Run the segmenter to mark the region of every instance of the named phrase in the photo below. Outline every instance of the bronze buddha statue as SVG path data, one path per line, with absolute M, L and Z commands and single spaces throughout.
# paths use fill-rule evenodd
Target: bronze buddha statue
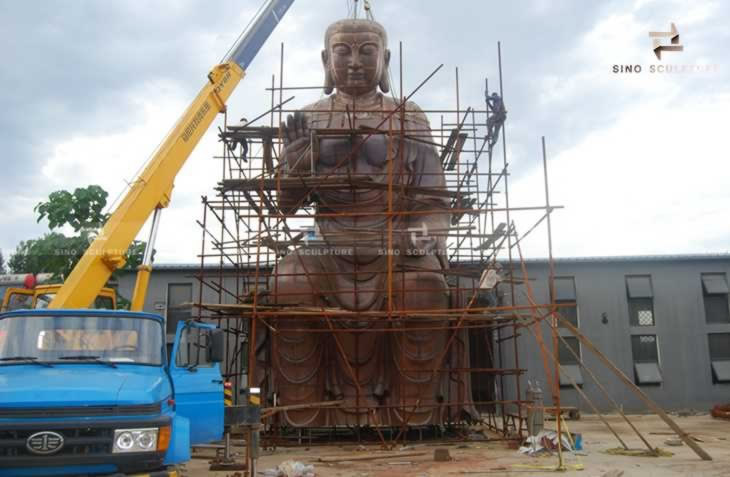
M 442 166 L 431 136 L 428 119 L 416 104 L 408 102 L 401 113 L 398 102 L 384 94 L 389 92 L 387 35 L 382 25 L 370 20 L 347 19 L 335 22 L 326 31 L 323 57 L 326 97 L 289 116 L 281 127 L 284 146 L 280 157 L 283 177 L 359 178 L 373 187 L 281 189 L 276 196 L 281 210 L 289 214 L 306 204 L 314 205 L 317 243 L 300 247 L 280 260 L 269 282 L 269 303 L 332 307 L 360 313 L 393 310 L 393 318 L 350 320 L 332 319 L 335 333 L 293 331 L 301 328 L 325 329 L 324 321 L 278 318 L 276 334 L 268 334 L 268 357 L 258 359 L 270 369 L 269 393 L 276 393 L 279 406 L 344 399 L 347 405 L 337 409 L 305 409 L 283 413 L 288 426 L 356 425 L 379 424 L 400 425 L 404 420 L 413 425 L 439 424 L 445 419 L 445 409 L 437 403 L 462 400 L 469 387 L 456 389 L 446 373 L 430 372 L 434 368 L 465 366 L 452 352 L 439 362 L 450 335 L 446 329 L 387 332 L 361 332 L 365 329 L 443 327 L 448 323 L 441 318 L 405 318 L 397 310 L 444 310 L 450 307 L 450 295 L 443 272 L 448 266 L 445 241 L 450 224 L 449 201 L 429 190 L 447 189 Z M 355 408 L 356 400 L 361 407 L 380 407 L 375 417 Z

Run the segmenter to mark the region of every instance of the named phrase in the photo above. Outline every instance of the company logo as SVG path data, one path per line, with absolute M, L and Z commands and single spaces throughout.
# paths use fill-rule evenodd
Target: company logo
M 420 227 L 414 227 L 408 228 L 412 244 L 416 247 L 420 246 L 422 242 L 427 243 L 431 240 L 426 223 L 422 222 Z
M 680 34 L 675 23 L 670 21 L 669 27 L 669 31 L 650 31 L 648 34 L 652 41 L 652 51 L 659 62 L 655 62 L 646 64 L 638 63 L 616 63 L 611 66 L 612 73 L 617 74 L 656 74 L 660 75 L 667 74 L 699 74 L 716 73 L 719 69 L 719 65 L 696 62 L 692 62 L 693 58 L 682 55 L 678 57 L 689 61 L 685 63 L 678 64 L 674 63 L 664 63 L 662 54 L 666 52 L 680 52 L 684 51 L 684 45 L 680 43 Z M 647 56 L 649 56 L 649 52 L 645 50 Z
M 649 37 L 653 39 L 653 50 L 658 60 L 661 60 L 661 53 L 664 51 L 683 51 L 683 45 L 680 44 L 679 33 L 674 22 L 670 23 L 671 31 L 667 32 L 649 32 Z M 669 38 L 670 44 L 668 45 L 662 43 L 662 38 Z
M 42 431 L 31 435 L 27 438 L 26 445 L 27 449 L 34 454 L 47 455 L 58 452 L 64 446 L 64 440 L 63 436 L 55 432 L 49 431 Z

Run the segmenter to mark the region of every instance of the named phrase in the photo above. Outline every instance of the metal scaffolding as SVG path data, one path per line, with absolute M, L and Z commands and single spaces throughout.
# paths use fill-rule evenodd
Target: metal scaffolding
M 203 198 L 198 298 L 193 302 L 199 320 L 215 321 L 228 335 L 223 372 L 233 391 L 233 403 L 245 405 L 243 390 L 260 387 L 264 437 L 270 445 L 350 438 L 379 441 L 384 448 L 429 434 L 443 438 L 470 440 L 471 424 L 480 423 L 487 439 L 523 439 L 531 411 L 554 413 L 558 433 L 562 433 L 561 377 L 576 390 L 627 451 L 628 447 L 559 363 L 559 354 L 569 351 L 653 456 L 658 452 L 634 426 L 602 384 L 558 332 L 558 325 L 569 331 L 703 459 L 712 458 L 559 312 L 565 304 L 556 303 L 551 216 L 558 207 L 550 203 L 546 147 L 541 138 L 545 202 L 527 207 L 513 207 L 510 202 L 501 45 L 497 43 L 498 94 L 490 93 L 487 79 L 482 108 L 461 105 L 458 73 L 455 69 L 455 107 L 418 110 L 438 120 L 439 128 L 405 127 L 410 99 L 443 68 L 441 64 L 410 93 L 404 95 L 401 44 L 399 97 L 393 94 L 391 111 L 380 111 L 383 120 L 375 127 L 357 127 L 357 113 L 373 113 L 346 106 L 338 113 L 347 115 L 346 127 L 311 127 L 308 149 L 298 160 L 310 161 L 308 174 L 287 174 L 282 158 L 284 114 L 305 111 L 285 108 L 284 90 L 318 90 L 321 86 L 284 86 L 284 47 L 282 43 L 278 81 L 271 75 L 271 109 L 254 119 L 237 124 L 225 123 L 219 135 L 223 145 L 220 157 L 221 177 L 216 198 Z M 320 174 L 313 158 L 320 141 L 335 138 L 350 142 L 342 163 L 354 158 L 369 141 L 385 141 L 387 153 L 379 174 L 359 174 L 346 166 L 341 173 Z M 544 225 L 550 274 L 548 304 L 535 299 L 522 251 L 522 241 Z M 535 338 L 554 405 L 549 409 L 534 401 L 530 389 L 523 397 L 520 334 Z M 369 270 L 310 267 L 318 261 L 305 260 L 304 251 L 343 249 L 377 250 L 385 258 Z M 393 164 L 402 164 L 405 143 L 433 147 L 439 163 L 436 171 L 423 170 L 420 175 L 437 174 L 439 187 L 403 182 L 404 170 L 394 170 Z M 446 244 L 439 257 L 447 266 L 411 268 L 394 253 L 407 234 L 414 243 L 425 234 Z M 354 202 L 331 203 L 322 208 L 316 199 L 333 192 L 377 194 L 387 207 L 371 209 Z M 355 220 L 360 217 L 377 218 L 381 231 L 358 228 L 355 235 L 345 228 L 324 233 L 316 227 L 322 219 Z M 298 380 L 285 374 L 312 357 L 287 355 L 307 343 L 324 343 L 310 375 Z M 449 217 L 446 227 L 424 231 L 393 226 L 404 218 L 430 215 Z M 347 294 L 357 303 L 364 291 L 385 297 L 381 304 L 363 308 L 342 306 L 325 298 Z M 373 343 L 382 364 L 362 381 L 367 362 L 360 359 L 361 348 Z M 449 297 L 446 305 L 435 308 L 419 306 L 418 298 L 443 292 Z M 317 284 L 352 276 L 352 288 L 319 289 Z M 442 277 L 443 288 L 425 280 L 405 281 L 407 272 Z M 341 383 L 310 379 L 339 367 Z M 378 286 L 358 290 L 358 275 L 366 273 Z M 307 285 L 303 291 L 278 286 L 289 277 Z M 293 273 L 279 270 L 286 258 L 298 265 Z M 384 392 L 382 375 L 396 376 Z M 419 204 L 417 208 L 402 207 L 404 197 Z M 566 470 L 560 445 L 557 470 Z M 287 385 L 285 392 L 277 392 L 277 379 Z M 290 419 L 313 412 L 311 420 Z M 296 203 L 284 199 L 295 190 Z M 521 235 L 513 217 L 520 216 Z M 549 339 L 543 338 L 543 327 L 550 331 Z M 256 125 L 267 118 L 268 126 Z
M 533 299 L 521 305 L 515 287 L 527 282 L 520 241 L 548 218 L 555 207 L 548 202 L 528 207 L 511 207 L 504 115 L 494 104 L 503 98 L 501 50 L 498 44 L 499 81 L 498 96 L 492 96 L 485 79 L 484 105 L 463 107 L 460 100 L 458 67 L 455 72 L 455 108 L 424 109 L 425 114 L 440 120 L 433 130 L 389 126 L 388 116 L 406 116 L 406 104 L 444 65 L 438 67 L 408 95 L 393 98 L 398 105 L 376 128 L 316 128 L 311 131 L 313 142 L 322 137 L 358 138 L 355 150 L 373 137 L 381 137 L 391 145 L 407 140 L 437 148 L 446 187 L 428 188 L 402 184 L 400 171 L 387 170 L 387 181 L 373 181 L 371 177 L 346 174 L 312 175 L 287 178 L 279 161 L 283 144 L 282 131 L 274 125 L 296 110 L 284 108 L 293 98 L 283 99 L 284 91 L 322 87 L 283 86 L 284 48 L 282 44 L 279 78 L 271 77 L 271 110 L 249 122 L 226 124 L 219 135 L 222 142 L 221 177 L 216 198 L 203 198 L 202 237 L 199 274 L 200 294 L 195 304 L 200 319 L 216 320 L 229 335 L 224 374 L 234 389 L 262 386 L 264 424 L 272 436 L 285 437 L 288 426 L 281 414 L 306 409 L 339 410 L 356 416 L 355 421 L 329 419 L 327 426 L 300 426 L 295 436 L 341 436 L 344 430 L 362 439 L 368 433 L 383 443 L 408 439 L 427 428 L 439 435 L 467 436 L 466 423 L 480 422 L 493 432 L 489 438 L 521 438 L 525 429 L 525 413 L 530 401 L 523 399 L 518 341 L 520 328 L 542 320 L 556 310 L 554 304 L 539 304 Z M 382 246 L 388 256 L 386 266 L 372 273 L 382 275 L 384 305 L 377 310 L 353 311 L 333 306 L 293 304 L 277 286 L 282 274 L 275 265 L 283 257 L 324 242 L 315 227 L 316 220 L 325 217 L 345 218 L 377 215 L 388 225 L 385 245 L 377 234 L 342 238 L 336 246 Z M 404 378 L 446 376 L 451 384 L 442 396 L 419 396 L 417 400 L 373 403 L 359 386 L 358 370 L 341 341 L 357 343 L 366 336 L 415 334 L 442 333 L 441 349 L 434 351 L 427 367 L 398 370 Z M 398 262 L 389 251 L 400 236 L 391 224 L 400 216 L 424 214 L 449 214 L 450 227 L 427 232 L 445 239 L 448 268 L 428 271 L 444 274 L 450 295 L 449 306 L 438 309 L 412 309 L 398 304 Z M 271 336 L 295 336 L 325 334 L 335 352 L 326 355 L 321 365 L 329 368 L 336 360 L 351 377 L 355 396 L 330 395 L 330 399 L 293 405 L 282 404 L 266 385 L 271 382 L 276 351 Z M 306 190 L 306 198 L 328 190 L 368 191 L 377 190 L 386 194 L 389 209 L 378 212 L 331 207 L 325 211 L 304 200 L 291 210 L 283 210 L 278 199 L 289 190 Z M 395 208 L 397 194 L 417 194 L 446 201 L 448 206 L 415 211 Z M 541 217 L 520 236 L 513 220 L 516 213 L 540 211 Z M 412 416 L 427 409 L 438 409 L 439 417 L 423 427 L 412 423 Z M 309 270 L 304 263 L 302 272 L 310 282 L 336 271 Z M 211 289 L 218 298 L 215 302 L 203 302 L 203 289 Z M 409 292 L 435 293 L 440 290 L 426 287 Z M 361 112 L 350 108 L 343 113 L 354 116 Z M 336 291 L 356 294 L 357 289 Z M 256 125 L 268 119 L 268 126 Z

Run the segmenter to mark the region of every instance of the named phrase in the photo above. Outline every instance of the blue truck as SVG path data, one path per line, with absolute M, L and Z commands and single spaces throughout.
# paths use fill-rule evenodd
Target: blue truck
M 21 310 L 0 314 L 0 476 L 94 475 L 105 474 L 175 476 L 177 466 L 190 459 L 191 445 L 221 439 L 224 411 L 220 363 L 223 357 L 223 331 L 211 325 L 193 321 L 179 323 L 170 357 L 166 351 L 164 321 L 161 316 L 147 313 L 106 310 Z

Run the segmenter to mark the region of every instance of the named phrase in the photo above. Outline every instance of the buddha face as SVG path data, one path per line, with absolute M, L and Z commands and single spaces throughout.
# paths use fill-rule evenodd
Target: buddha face
M 352 22 L 330 30 L 326 40 L 326 48 L 322 53 L 323 62 L 334 86 L 340 91 L 355 96 L 359 96 L 374 91 L 387 72 L 387 67 L 390 53 L 386 48 L 383 36 L 377 29 L 364 22 Z

